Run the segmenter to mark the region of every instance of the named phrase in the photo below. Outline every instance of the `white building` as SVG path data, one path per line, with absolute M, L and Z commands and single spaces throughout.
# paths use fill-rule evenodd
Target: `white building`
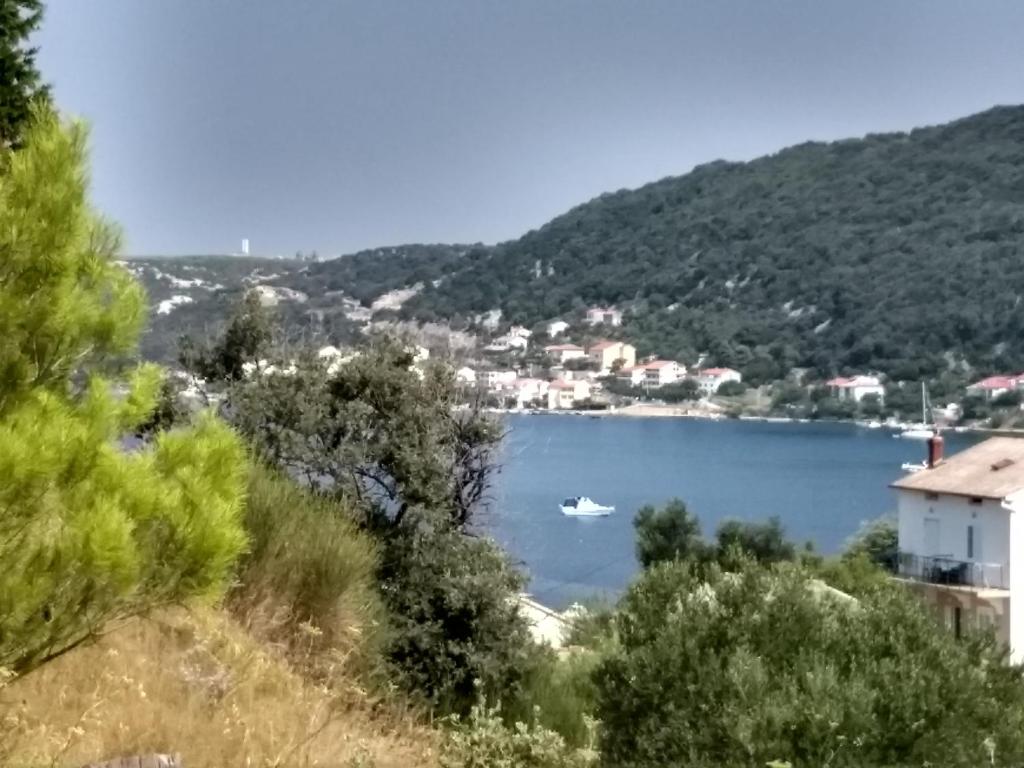
M 516 408 L 523 408 L 540 403 L 546 403 L 549 386 L 548 382 L 540 379 L 532 378 L 517 379 L 513 386 L 516 398 Z
M 943 461 L 941 437 L 929 440 L 927 466 L 893 483 L 898 495 L 899 523 L 897 577 L 916 588 L 925 599 L 937 608 L 947 626 L 954 632 L 985 625 L 993 625 L 999 638 L 1010 646 L 1012 660 L 1019 662 L 1024 654 L 1024 452 L 1024 439 L 992 438 Z
M 867 375 L 857 375 L 849 378 L 837 377 L 826 382 L 832 396 L 842 400 L 848 400 L 859 403 L 866 395 L 876 395 L 880 401 L 884 398 L 884 388 L 877 376 Z
M 675 383 L 685 375 L 685 368 L 675 361 L 661 360 L 655 360 L 646 363 L 642 366 L 644 370 L 643 385 L 649 388 L 656 388 Z
M 706 397 L 715 394 L 720 386 L 727 381 L 742 382 L 742 377 L 739 372 L 729 368 L 708 368 L 698 372 L 695 378 L 701 391 Z
M 586 315 L 586 322 L 590 325 L 596 325 L 605 324 L 613 326 L 620 326 L 622 322 L 622 312 L 614 308 L 594 307 L 587 310 Z
M 485 347 L 485 351 L 500 352 L 513 350 L 517 350 L 521 351 L 527 349 L 529 341 L 527 337 L 520 335 L 514 335 L 510 333 L 496 338 L 491 343 Z
M 989 377 L 968 386 L 965 393 L 970 396 L 979 396 L 989 400 L 1007 392 L 1020 388 L 1024 381 L 1024 375 L 1008 376 L 997 375 Z
M 529 339 L 532 335 L 532 331 L 522 326 L 512 326 L 508 332 L 507 336 L 511 338 L 518 338 Z
M 630 366 L 621 368 L 616 375 L 616 379 L 620 382 L 636 387 L 642 385 L 644 381 L 646 373 L 645 369 L 642 364 L 637 366 Z
M 586 353 L 582 347 L 572 344 L 561 344 L 557 345 L 549 345 L 544 348 L 545 352 L 556 360 L 560 364 L 564 363 L 568 360 L 585 357 Z
M 461 384 L 472 385 L 476 383 L 477 379 L 476 371 L 472 368 L 468 367 L 460 367 L 455 373 L 456 381 Z
M 547 324 L 547 333 L 549 337 L 553 338 L 565 332 L 569 327 L 569 323 L 562 320 L 556 320 Z
M 571 409 L 577 406 L 580 402 L 589 398 L 590 394 L 590 384 L 584 380 L 557 380 L 550 383 L 547 394 L 548 398 L 548 408 L 552 410 L 561 409 Z
M 487 389 L 493 390 L 503 389 L 512 387 L 515 383 L 518 374 L 513 370 L 490 370 L 483 373 L 483 379 Z

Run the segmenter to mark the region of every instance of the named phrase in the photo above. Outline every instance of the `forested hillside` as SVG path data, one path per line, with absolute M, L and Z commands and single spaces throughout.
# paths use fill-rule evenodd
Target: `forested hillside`
M 500 306 L 509 320 L 529 324 L 593 304 L 614 304 L 628 310 L 625 331 L 639 342 L 640 350 L 691 360 L 708 350 L 716 363 L 738 367 L 763 379 L 782 375 L 792 366 L 813 366 L 823 371 L 876 368 L 904 379 L 932 374 L 961 359 L 983 369 L 1024 367 L 1024 316 L 1020 304 L 1024 286 L 1024 107 L 1001 107 L 942 126 L 830 143 L 807 143 L 746 163 L 714 162 L 681 176 L 598 197 L 512 242 L 470 252 L 447 279 L 427 287 L 402 308 L 417 318 L 465 316 Z

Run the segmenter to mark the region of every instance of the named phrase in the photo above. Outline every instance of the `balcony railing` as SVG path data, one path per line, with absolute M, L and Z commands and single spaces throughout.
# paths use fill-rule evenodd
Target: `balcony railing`
M 901 577 L 920 582 L 933 584 L 998 589 L 1009 589 L 1008 570 L 1003 564 L 963 561 L 941 556 L 922 556 L 901 551 L 898 556 L 896 574 Z

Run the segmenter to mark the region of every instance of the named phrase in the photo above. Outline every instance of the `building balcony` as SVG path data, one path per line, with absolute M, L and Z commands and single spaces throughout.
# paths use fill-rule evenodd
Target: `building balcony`
M 928 584 L 984 590 L 990 589 L 1001 590 L 1009 590 L 1009 569 L 1004 564 L 963 561 L 941 556 L 922 556 L 905 552 L 900 552 L 896 563 L 895 574 L 898 578 Z

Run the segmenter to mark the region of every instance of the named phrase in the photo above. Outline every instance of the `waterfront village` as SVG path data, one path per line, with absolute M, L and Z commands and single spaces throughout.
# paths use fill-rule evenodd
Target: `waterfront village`
M 707 418 L 826 419 L 856 420 L 870 426 L 908 427 L 928 422 L 951 428 L 1014 428 L 1024 392 L 1024 373 L 989 376 L 964 386 L 940 388 L 942 401 L 922 393 L 919 382 L 895 382 L 876 372 L 853 372 L 816 381 L 805 370 L 795 369 L 786 381 L 749 385 L 741 371 L 718 365 L 702 354 L 690 368 L 682 361 L 639 355 L 636 347 L 623 332 L 623 312 L 613 307 L 590 307 L 573 323 L 558 317 L 532 329 L 517 325 L 501 325 L 499 316 L 483 319 L 484 336 L 456 346 L 436 339 L 417 345 L 416 360 L 427 361 L 433 351 L 442 350 L 455 368 L 456 379 L 467 399 L 479 396 L 493 411 L 610 414 L 649 416 L 695 416 Z

